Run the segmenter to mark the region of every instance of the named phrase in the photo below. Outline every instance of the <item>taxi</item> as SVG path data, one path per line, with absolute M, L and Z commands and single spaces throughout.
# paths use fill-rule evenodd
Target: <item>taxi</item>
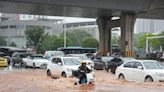
M 3 67 L 8 66 L 8 62 L 6 58 L 2 57 L 0 57 L 0 67 Z

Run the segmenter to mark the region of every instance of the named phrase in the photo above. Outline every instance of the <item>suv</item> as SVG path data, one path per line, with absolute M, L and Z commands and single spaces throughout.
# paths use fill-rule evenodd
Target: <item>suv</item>
M 123 62 L 123 60 L 117 57 L 116 59 L 116 57 L 112 59 L 110 60 L 112 61 L 108 62 L 107 73 L 109 68 L 114 75 L 115 73 L 116 68 L 122 64 Z
M 22 58 L 26 58 L 29 54 L 28 53 L 20 52 L 15 52 L 14 54 L 13 52 L 12 59 L 12 65 L 14 66 L 16 64 L 20 64 L 22 67 L 23 63 Z

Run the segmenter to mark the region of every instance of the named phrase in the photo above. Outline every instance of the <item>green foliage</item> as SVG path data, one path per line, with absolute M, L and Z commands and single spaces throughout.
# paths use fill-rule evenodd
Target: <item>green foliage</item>
M 58 47 L 64 47 L 64 38 L 63 37 L 59 37 L 52 35 L 47 35 L 43 41 L 42 42 L 40 47 L 38 51 L 40 53 L 44 53 L 45 51 L 52 50 L 57 50 Z M 71 40 L 67 39 L 67 46 L 73 45 L 72 44 Z
M 15 47 L 17 47 L 16 43 L 12 42 L 8 45 L 10 46 Z
M 25 30 L 25 34 L 27 41 L 27 46 L 34 46 L 35 50 L 36 48 L 37 53 L 40 53 L 42 42 L 46 37 L 48 34 L 45 35 L 44 32 L 43 28 L 39 27 L 35 27 Z
M 85 39 L 82 41 L 82 47 L 95 48 L 97 48 L 98 42 L 95 38 L 89 37 Z
M 145 48 L 146 46 L 146 37 L 158 36 L 159 35 L 154 35 L 150 33 L 148 34 L 143 34 L 139 39 L 137 43 L 137 47 L 140 48 Z M 149 42 L 149 46 L 151 46 L 155 48 L 159 46 L 160 43 L 158 39 L 150 39 Z
M 6 40 L 2 37 L 0 37 L 0 44 L 1 46 L 5 46 L 6 44 Z
M 118 37 L 114 36 L 113 38 L 112 36 L 112 44 L 115 44 L 120 45 L 121 41 L 120 43 L 120 37 Z
M 82 41 L 87 38 L 92 36 L 88 33 L 87 32 L 85 29 L 75 29 L 73 30 L 67 30 L 67 35 L 66 33 L 67 39 L 69 39 L 72 41 L 72 45 L 75 46 L 82 46 Z M 61 36 L 63 37 L 63 33 Z
M 44 37 L 45 37 L 43 28 L 39 27 L 35 27 L 33 28 L 32 28 L 25 30 L 25 34 L 28 44 L 31 45 L 35 47 L 39 44 L 37 43 L 41 43 L 42 42 Z
M 160 38 L 159 40 L 160 44 L 164 50 L 164 38 Z M 160 33 L 159 36 L 164 36 L 164 31 Z

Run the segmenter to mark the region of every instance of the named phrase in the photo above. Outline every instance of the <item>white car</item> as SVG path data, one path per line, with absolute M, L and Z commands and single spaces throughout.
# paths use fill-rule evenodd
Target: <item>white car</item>
M 164 82 L 164 68 L 158 61 L 152 60 L 130 60 L 126 62 L 121 65 L 122 66 L 117 67 L 116 72 L 116 77 L 119 79 L 125 79 L 129 81 L 133 81 L 148 82 L 154 82 L 152 81 L 159 82 Z
M 64 77 L 68 77 L 72 76 L 72 71 L 77 70 L 78 70 L 79 66 L 81 65 L 80 60 L 78 57 L 55 57 L 51 58 L 51 59 L 49 63 L 48 62 L 47 71 L 47 76 L 52 76 L 50 77 L 58 78 L 62 76 Z
M 47 67 L 47 65 L 49 61 L 48 60 L 43 58 L 43 56 L 39 55 L 29 55 L 31 56 L 27 56 L 27 57 L 22 59 L 23 61 L 24 66 L 27 67 L 29 66 L 34 68 L 37 67 L 44 67 L 42 68 Z

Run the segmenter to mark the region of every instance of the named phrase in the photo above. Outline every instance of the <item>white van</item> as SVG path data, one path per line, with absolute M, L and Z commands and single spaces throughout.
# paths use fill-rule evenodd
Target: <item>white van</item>
M 45 58 L 50 60 L 52 57 L 57 56 L 64 56 L 64 52 L 60 51 L 46 51 L 44 55 L 44 59 Z

